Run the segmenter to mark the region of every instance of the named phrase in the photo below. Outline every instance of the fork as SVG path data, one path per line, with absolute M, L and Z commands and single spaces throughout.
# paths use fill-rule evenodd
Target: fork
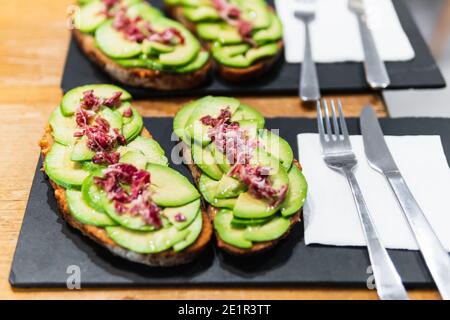
M 320 93 L 317 72 L 315 64 L 313 60 L 311 46 L 309 25 L 311 21 L 313 21 L 315 17 L 315 0 L 296 0 L 296 2 L 301 5 L 293 12 L 295 17 L 303 22 L 305 27 L 305 33 L 304 56 L 301 69 L 299 89 L 299 96 L 304 101 L 316 101 L 320 99 Z
M 323 100 L 324 117 L 322 114 L 322 110 L 320 101 L 317 102 L 317 120 L 323 158 L 327 166 L 343 174 L 347 179 L 351 189 L 358 213 L 366 243 L 370 261 L 373 270 L 378 296 L 383 299 L 407 300 L 408 296 L 400 277 L 394 265 L 380 239 L 370 213 L 364 200 L 363 195 L 353 171 L 357 165 L 357 159 L 352 149 L 345 119 L 342 109 L 342 105 L 340 100 L 337 102 L 339 115 L 336 117 L 336 109 L 334 100 L 331 100 L 331 118 L 329 115 L 329 110 L 327 102 Z

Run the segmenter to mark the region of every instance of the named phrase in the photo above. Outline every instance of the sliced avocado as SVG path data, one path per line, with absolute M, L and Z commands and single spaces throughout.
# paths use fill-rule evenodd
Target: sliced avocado
M 210 143 L 211 148 L 212 156 L 213 154 L 216 163 L 224 173 L 228 173 L 231 168 L 231 165 L 228 160 L 225 154 L 221 152 L 217 149 L 216 145 L 212 143 L 211 145 Z
M 201 174 L 199 181 L 198 186 L 201 193 L 206 202 L 207 202 L 215 207 L 222 208 L 226 208 L 233 209 L 236 203 L 236 199 L 216 199 L 215 194 L 217 189 L 218 181 L 215 181 L 205 174 Z
M 181 230 L 187 228 L 193 221 L 197 215 L 200 210 L 200 205 L 201 203 L 200 198 L 192 202 L 180 207 L 165 208 L 162 213 L 165 217 L 169 219 L 170 223 L 174 225 L 177 229 Z M 184 221 L 177 221 L 177 215 L 180 214 L 184 217 Z
M 81 163 L 82 168 L 90 172 L 94 172 L 106 168 L 106 165 L 98 164 L 96 164 L 91 161 L 85 161 Z
M 95 32 L 95 39 L 96 43 L 100 50 L 110 57 L 113 58 L 131 58 L 139 55 L 142 51 L 142 46 L 140 43 L 127 40 L 122 33 L 114 29 L 112 25 L 112 20 L 108 20 L 101 25 Z
M 83 199 L 81 191 L 71 190 L 66 190 L 66 196 L 67 202 L 70 212 L 76 219 L 82 223 L 96 226 L 100 227 L 113 226 L 117 224 L 107 215 L 101 212 L 96 211 L 96 210 L 88 205 Z
M 262 149 L 258 147 L 255 153 L 250 161 L 252 164 L 270 168 L 269 178 L 270 178 L 272 185 L 275 189 L 279 189 L 283 186 L 288 185 L 289 181 L 286 169 L 282 165 L 279 160 Z
M 244 192 L 246 190 L 246 186 L 241 182 L 238 180 L 228 176 L 229 175 L 223 175 L 218 184 L 216 189 L 216 193 L 215 198 L 220 199 L 234 198 L 238 197 L 240 193 Z
M 194 142 L 191 146 L 191 150 L 194 162 L 201 170 L 212 178 L 216 180 L 220 180 L 223 174 L 223 173 L 219 166 L 215 162 L 214 158 L 211 151 L 211 144 L 203 148 L 200 144 Z
M 132 215 L 128 213 L 119 213 L 116 211 L 114 202 L 109 200 L 105 195 L 102 199 L 102 205 L 107 215 L 116 222 L 122 226 L 128 229 L 139 231 L 154 231 L 155 229 L 154 225 L 147 224 L 141 216 L 137 215 Z
M 193 22 L 212 21 L 218 20 L 221 18 L 220 17 L 216 9 L 212 7 L 206 6 L 201 6 L 199 7 L 187 8 L 183 8 L 183 15 L 189 20 Z
M 242 11 L 242 19 L 246 21 L 251 21 L 252 25 L 255 29 L 261 29 L 269 27 L 271 21 L 269 12 L 267 4 L 264 0 L 233 0 Z
M 65 146 L 58 143 L 54 143 L 50 151 L 45 157 L 44 166 L 46 173 L 52 181 L 65 188 L 72 189 L 80 189 L 83 182 L 89 175 L 89 172 L 85 170 L 81 167 L 80 163 L 72 161 L 70 159 L 72 152 L 72 147 Z
M 273 132 L 266 129 L 260 131 L 260 141 L 263 149 L 276 158 L 280 160 L 284 168 L 287 170 L 291 167 L 293 159 L 293 152 L 288 142 Z
M 181 73 L 186 73 L 193 72 L 202 68 L 209 60 L 209 53 L 206 51 L 200 51 L 196 58 L 188 64 L 187 65 L 175 68 L 174 72 Z
M 106 9 L 105 4 L 101 1 L 93 1 L 81 7 L 75 16 L 74 22 L 75 28 L 79 30 L 84 33 L 90 33 L 94 31 L 98 27 L 106 20 L 106 15 L 102 14 Z
M 166 3 L 170 4 L 170 2 L 177 1 L 180 5 L 185 6 L 197 7 L 202 6 L 211 6 L 213 5 L 211 1 L 212 0 L 166 0 Z
M 99 212 L 104 213 L 103 203 L 103 199 L 105 196 L 105 192 L 94 183 L 94 177 L 99 177 L 103 176 L 102 170 L 98 170 L 84 180 L 81 189 L 83 199 L 88 205 L 94 209 Z
M 289 182 L 289 186 L 285 201 L 282 204 L 280 209 L 283 216 L 289 216 L 299 211 L 305 202 L 308 188 L 306 180 L 300 169 L 294 164 L 288 172 Z
M 262 218 L 268 217 L 272 215 L 278 211 L 278 207 L 274 207 L 270 205 L 267 201 L 257 198 L 248 192 L 240 194 L 238 198 L 234 207 L 233 212 L 234 216 L 241 218 L 249 219 Z
M 274 42 L 279 40 L 283 37 L 282 36 L 283 29 L 281 21 L 277 16 L 276 14 L 272 13 L 270 13 L 270 18 L 271 22 L 268 28 L 256 31 L 252 37 L 255 42 L 260 45 L 269 42 Z
M 245 130 L 247 137 L 252 140 L 256 140 L 258 135 L 258 122 L 253 120 L 241 120 L 237 121 L 239 123 L 239 127 L 243 130 Z
M 264 128 L 265 123 L 265 119 L 264 118 L 258 111 L 247 105 L 243 104 L 242 103 L 233 115 L 231 119 L 233 121 L 247 120 L 251 120 L 256 121 L 258 125 L 257 124 L 258 129 L 260 129 Z
M 109 124 L 111 129 L 115 128 L 119 130 L 119 132 L 121 132 L 123 124 L 122 117 L 122 115 L 108 107 L 103 107 L 99 112 L 99 116 L 103 118 L 108 121 Z
M 223 45 L 232 44 L 239 44 L 243 42 L 243 40 L 236 27 L 234 27 L 226 23 L 199 23 L 196 27 L 197 32 L 200 38 L 207 41 L 217 41 Z
M 142 56 L 143 57 L 124 59 L 113 59 L 116 63 L 124 67 L 129 68 L 144 68 L 152 70 L 162 71 L 166 69 L 164 65 L 163 65 L 155 58 L 147 56 L 146 57 Z
M 289 228 L 291 223 L 289 219 L 284 217 L 275 217 L 265 224 L 252 226 L 247 226 L 245 231 L 244 236 L 247 240 L 257 242 L 269 241 L 277 239 L 287 232 Z
M 163 16 L 162 12 L 149 4 L 140 0 L 127 0 L 127 2 L 134 2 L 134 5 L 133 3 L 129 3 L 128 5 L 127 14 L 130 18 L 134 18 L 138 16 L 141 16 L 144 20 L 151 21 L 155 18 Z
M 233 226 L 243 227 L 257 225 L 261 225 L 269 221 L 273 218 L 272 216 L 265 218 L 250 219 L 246 219 L 235 217 L 233 215 L 233 218 L 231 222 Z
M 239 248 L 252 248 L 252 242 L 245 238 L 245 233 L 246 229 L 233 226 L 231 222 L 233 218 L 233 213 L 229 210 L 221 209 L 217 214 L 214 219 L 214 227 L 220 238 L 225 242 Z
M 120 158 L 120 162 L 122 163 L 126 163 L 134 165 L 137 168 L 142 170 L 146 169 L 147 159 L 143 153 L 139 151 L 135 150 L 132 150 L 127 152 L 122 156 Z
M 255 48 L 251 48 L 244 53 L 240 54 L 233 54 L 238 51 L 236 46 L 244 46 L 242 45 L 226 46 L 214 45 L 212 51 L 214 58 L 222 64 L 228 66 L 238 68 L 246 68 L 250 66 L 255 62 L 260 59 L 270 57 L 276 55 L 278 51 L 278 47 L 276 43 L 271 43 Z
M 155 164 L 147 164 L 147 170 L 151 175 L 151 188 L 153 192 L 152 196 L 155 203 L 161 206 L 168 207 L 176 207 L 184 205 L 198 199 L 200 195 L 193 185 L 189 181 L 189 180 L 178 172 L 166 166 Z
M 208 134 L 208 126 L 206 126 L 201 123 L 201 119 L 205 116 L 217 117 L 220 113 L 222 109 L 229 108 L 232 115 L 236 110 L 240 104 L 239 100 L 233 98 L 225 97 L 219 97 L 207 96 L 196 101 L 196 106 L 191 115 L 186 125 L 186 129 L 190 137 L 193 137 L 193 139 L 204 145 L 208 144 L 210 141 Z
M 127 151 L 133 150 L 142 152 L 145 155 L 147 162 L 152 163 L 164 165 L 168 166 L 168 159 L 164 155 L 164 151 L 161 147 L 158 142 L 151 138 L 140 136 L 138 136 L 131 142 L 127 146 L 121 147 L 118 151 L 122 153 L 121 149 L 122 150 Z
M 143 120 L 141 116 L 135 108 L 132 108 L 132 114 L 131 121 L 124 125 L 122 129 L 122 132 L 128 143 L 135 139 L 141 132 L 143 127 Z
M 130 123 L 132 119 L 132 117 L 125 117 L 124 118 L 123 113 L 131 107 L 131 103 L 128 101 L 126 101 L 121 103 L 120 107 L 119 107 L 114 111 L 117 112 L 122 118 L 122 124 L 124 125 Z
M 190 116 L 197 105 L 197 101 L 193 101 L 183 106 L 177 113 L 174 118 L 173 123 L 173 129 L 175 134 L 184 142 L 188 145 L 192 144 L 191 143 L 191 138 L 187 135 L 186 128 L 185 128 Z
M 161 28 L 174 28 L 180 32 L 184 39 L 184 44 L 177 44 L 172 52 L 160 54 L 159 57 L 159 62 L 164 65 L 174 67 L 181 66 L 185 65 L 194 60 L 200 51 L 201 47 L 199 42 L 188 29 L 181 24 L 175 21 L 164 18 L 158 18 L 160 19 L 155 19 L 154 26 Z
M 189 232 L 188 236 L 182 241 L 179 242 L 174 245 L 173 248 L 175 252 L 179 252 L 188 247 L 195 242 L 201 233 L 202 232 L 203 222 L 202 214 L 200 210 L 198 210 L 197 214 L 194 221 L 190 224 L 186 230 L 190 231 Z
M 61 108 L 57 108 L 50 116 L 49 123 L 52 129 L 52 135 L 55 141 L 59 143 L 67 146 L 73 144 L 76 139 L 73 134 L 77 131 L 77 125 L 74 116 L 64 116 L 61 112 Z
M 61 111 L 62 115 L 67 116 L 73 115 L 79 106 L 84 95 L 84 92 L 91 90 L 94 90 L 94 95 L 95 95 L 101 98 L 108 98 L 112 96 L 115 92 L 122 92 L 120 99 L 123 101 L 131 100 L 131 94 L 119 87 L 113 85 L 103 84 L 95 84 L 93 85 L 88 85 L 77 87 L 67 92 L 64 96 L 61 103 Z
M 186 239 L 190 231 L 186 229 L 184 230 L 178 230 L 173 226 L 170 227 L 148 232 L 136 231 L 131 230 L 121 227 L 106 227 L 106 231 L 109 237 L 121 246 L 135 252 L 144 254 L 157 253 L 170 249 L 173 245 Z
M 87 144 L 87 140 L 88 140 L 86 136 L 84 136 L 76 142 L 73 148 L 71 156 L 71 160 L 74 161 L 83 161 L 90 160 L 94 157 L 95 153 L 94 151 L 90 150 Z
M 158 55 L 161 53 L 168 53 L 174 51 L 175 47 L 174 46 L 170 46 L 159 42 L 153 41 L 144 40 L 142 44 L 142 50 L 144 54 L 151 55 Z

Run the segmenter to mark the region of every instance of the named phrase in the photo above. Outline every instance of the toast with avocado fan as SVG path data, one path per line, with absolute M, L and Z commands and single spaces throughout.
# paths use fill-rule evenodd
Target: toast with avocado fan
M 74 89 L 65 94 L 60 105 L 52 114 L 40 143 L 44 164 L 43 168 L 50 181 L 61 213 L 66 222 L 116 255 L 128 260 L 152 266 L 171 266 L 187 263 L 194 259 L 205 249 L 212 235 L 212 225 L 201 205 L 200 194 L 187 178 L 169 167 L 164 151 L 143 126 L 143 121 L 136 109 L 132 107 L 130 94 L 118 87 L 110 85 L 88 85 Z
M 284 139 L 264 128 L 265 120 L 259 112 L 233 98 L 208 96 L 192 102 L 182 107 L 174 118 L 174 131 L 183 142 L 183 154 L 204 200 L 209 203 L 208 213 L 213 221 L 218 246 L 228 252 L 237 255 L 250 255 L 272 248 L 283 238 L 289 234 L 295 224 L 299 221 L 301 209 L 306 198 L 307 184 L 298 161 L 294 159 L 292 149 Z
M 257 77 L 270 69 L 280 56 L 283 47 L 282 38 L 282 24 L 272 8 L 263 0 L 165 0 L 169 15 L 182 23 L 199 37 L 209 49 L 215 61 L 216 69 L 220 76 L 229 81 L 242 81 Z
M 97 65 L 113 78 L 126 85 L 166 90 L 188 89 L 201 85 L 207 78 L 211 63 L 208 52 L 203 49 L 198 41 L 189 30 L 179 23 L 164 17 L 162 13 L 143 0 L 85 0 L 80 2 L 79 12 L 74 16 L 74 25 L 73 34 L 83 52 L 93 63 Z

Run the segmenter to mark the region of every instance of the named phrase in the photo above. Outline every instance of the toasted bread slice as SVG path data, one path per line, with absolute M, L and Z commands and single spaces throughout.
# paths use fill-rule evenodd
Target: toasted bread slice
M 206 248 L 209 243 L 212 236 L 212 224 L 205 210 L 202 207 L 202 218 L 203 222 L 202 231 L 195 242 L 190 246 L 180 252 L 176 252 L 171 249 L 155 254 L 140 254 L 129 250 L 120 246 L 107 236 L 105 229 L 91 225 L 84 224 L 75 219 L 69 210 L 64 188 L 50 180 L 61 215 L 68 224 L 79 230 L 85 235 L 106 248 L 114 254 L 128 260 L 139 263 L 151 266 L 165 267 L 179 265 L 188 263 L 200 255 L 202 251 Z M 44 159 L 50 150 L 54 142 L 53 138 L 51 134 L 52 130 L 51 126 L 47 125 L 43 136 L 39 143 L 41 150 L 41 154 Z M 144 128 L 140 135 L 147 137 L 152 137 L 150 133 Z
M 177 73 L 154 70 L 143 68 L 132 68 L 124 67 L 118 64 L 106 55 L 96 46 L 94 37 L 92 35 L 83 33 L 78 30 L 74 29 L 73 34 L 81 49 L 84 53 L 93 63 L 97 65 L 113 78 L 122 83 L 127 85 L 162 90 L 175 90 L 190 89 L 199 86 L 207 80 L 208 74 L 212 64 L 210 59 L 201 69 L 188 73 Z
M 247 249 L 239 248 L 231 245 L 227 243 L 222 240 L 217 232 L 215 232 L 217 244 L 218 247 L 231 254 L 236 255 L 252 255 L 260 253 L 268 250 L 276 246 L 278 242 L 289 235 L 293 228 L 300 220 L 302 210 L 299 210 L 298 212 L 291 216 L 290 220 L 291 222 L 290 227 L 280 238 L 270 241 L 254 243 L 252 247 Z M 182 151 L 184 160 L 192 174 L 194 181 L 198 187 L 199 180 L 202 173 L 200 169 L 197 167 L 193 161 L 191 151 L 187 145 L 183 143 L 183 147 Z M 209 217 L 213 222 L 215 217 L 218 212 L 218 209 L 211 205 L 203 204 L 208 207 L 207 212 Z M 294 159 L 293 164 L 297 166 L 301 171 L 301 166 L 299 162 Z
M 255 78 L 269 70 L 277 61 L 280 57 L 282 52 L 283 46 L 283 41 L 279 40 L 277 44 L 279 49 L 277 55 L 268 58 L 264 58 L 259 60 L 254 64 L 246 68 L 239 68 L 226 66 L 222 64 L 215 62 L 214 65 L 217 72 L 222 78 L 228 81 L 233 82 L 240 82 L 254 78 Z M 178 6 L 167 6 L 167 14 L 187 27 L 192 33 L 196 34 L 196 25 L 184 17 L 182 7 Z M 208 44 L 204 43 L 205 47 L 208 47 Z

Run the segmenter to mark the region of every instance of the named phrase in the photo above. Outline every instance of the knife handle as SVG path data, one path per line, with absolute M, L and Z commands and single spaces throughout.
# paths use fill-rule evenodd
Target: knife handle
M 349 183 L 356 205 L 363 233 L 366 241 L 368 253 L 374 276 L 378 295 L 382 300 L 408 300 L 408 295 L 402 283 L 401 278 L 380 239 L 358 183 L 356 177 L 351 169 L 344 169 L 343 171 Z
M 394 192 L 407 220 L 428 268 L 434 280 L 443 299 L 450 300 L 450 258 L 447 252 L 433 230 L 410 190 L 401 175 L 398 171 L 385 173 L 390 185 Z
M 364 54 L 364 67 L 367 81 L 371 88 L 376 89 L 382 89 L 388 87 L 390 83 L 390 80 L 387 72 L 386 67 L 383 61 L 379 55 L 372 33 L 367 24 L 365 15 L 358 15 L 358 21 Z

